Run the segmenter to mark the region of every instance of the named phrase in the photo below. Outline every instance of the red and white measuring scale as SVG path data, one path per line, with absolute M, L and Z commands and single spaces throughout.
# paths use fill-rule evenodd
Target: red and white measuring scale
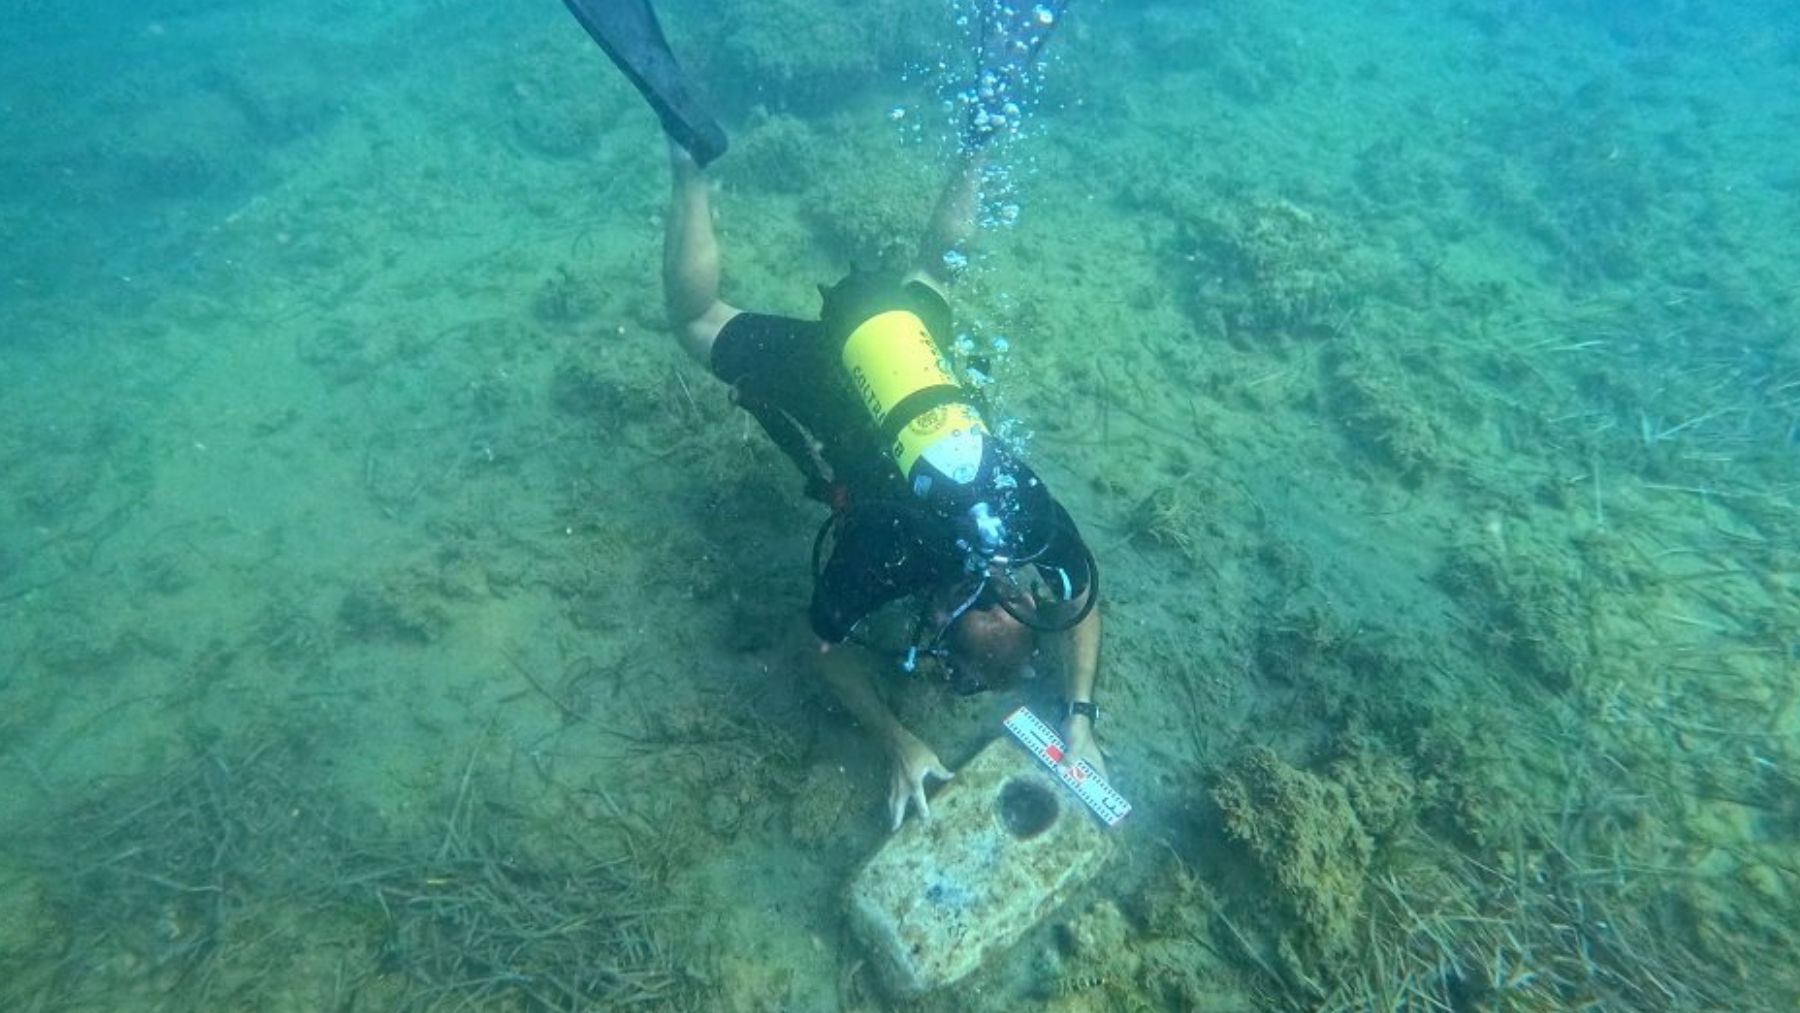
M 1005 719 L 1004 726 L 1013 735 L 1086 804 L 1107 827 L 1114 826 L 1129 814 L 1132 807 L 1085 759 L 1071 766 L 1064 763 L 1066 748 L 1063 741 L 1051 726 L 1043 721 L 1022 705 Z

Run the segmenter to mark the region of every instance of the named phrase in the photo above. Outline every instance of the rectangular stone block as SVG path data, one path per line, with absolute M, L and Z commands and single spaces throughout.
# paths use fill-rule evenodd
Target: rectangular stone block
M 960 980 L 1009 947 L 1099 871 L 1113 853 L 1111 838 L 1085 806 L 1015 741 L 1001 737 L 983 748 L 932 801 L 932 820 L 909 819 L 854 876 L 848 891 L 849 919 L 895 997 L 914 997 Z

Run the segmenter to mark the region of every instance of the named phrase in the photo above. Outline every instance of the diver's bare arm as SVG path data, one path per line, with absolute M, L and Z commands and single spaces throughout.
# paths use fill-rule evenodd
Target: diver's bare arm
M 980 149 L 959 155 L 957 163 L 939 198 L 928 227 L 921 239 L 912 269 L 904 280 L 924 282 L 943 296 L 953 282 L 955 273 L 949 254 L 961 252 L 973 235 L 985 165 L 985 156 Z
M 720 299 L 720 252 L 712 220 L 707 183 L 698 166 L 683 148 L 670 142 L 671 198 L 665 232 L 663 278 L 665 300 L 670 324 L 686 352 L 704 365 L 710 365 L 712 344 L 720 329 L 740 311 Z
M 1102 625 L 1099 608 L 1093 608 L 1081 622 L 1065 634 L 1065 697 L 1069 702 L 1092 701 L 1098 668 Z M 1087 714 L 1070 714 L 1065 716 L 1063 728 L 1069 744 L 1071 757 L 1085 757 L 1105 776 L 1105 764 L 1094 744 L 1093 720 Z
M 861 648 L 847 644 L 822 644 L 818 658 L 820 672 L 839 700 L 868 732 L 875 737 L 890 754 L 896 753 L 915 736 L 898 721 L 876 689 L 873 672 L 874 660 Z
M 854 646 L 825 644 L 818 655 L 821 672 L 838 697 L 856 717 L 884 746 L 891 762 L 889 802 L 892 829 L 898 830 L 910 811 L 925 819 L 931 817 L 926 787 L 929 780 L 947 781 L 954 776 L 943 764 L 932 749 L 897 720 L 874 688 L 875 660 L 866 651 Z
M 1068 656 L 1066 665 L 1065 696 L 1069 702 L 1091 701 L 1098 670 L 1102 625 L 1100 609 L 1096 607 L 1068 633 Z M 1077 716 L 1080 721 L 1089 720 L 1084 716 Z

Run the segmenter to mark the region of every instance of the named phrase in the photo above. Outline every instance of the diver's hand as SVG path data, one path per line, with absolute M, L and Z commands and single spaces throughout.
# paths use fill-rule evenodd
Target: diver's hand
M 930 812 L 925 793 L 925 778 L 930 777 L 945 781 L 952 779 L 954 775 L 945 768 L 933 750 L 910 732 L 902 730 L 890 748 L 893 767 L 890 793 L 891 829 L 898 830 L 906 817 L 909 807 L 917 810 L 921 819 L 929 820 Z
M 1085 759 L 1092 768 L 1110 783 L 1110 779 L 1101 750 L 1094 736 L 1092 721 L 1087 715 L 1073 715 L 1064 723 L 1065 757 L 1065 766 L 1070 767 Z

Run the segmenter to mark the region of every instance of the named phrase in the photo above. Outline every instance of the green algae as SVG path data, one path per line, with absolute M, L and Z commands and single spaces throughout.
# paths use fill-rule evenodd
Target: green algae
M 1292 924 L 1293 947 L 1281 954 L 1291 973 L 1306 974 L 1304 968 L 1346 957 L 1363 916 L 1362 897 L 1372 846 L 1341 784 L 1314 777 L 1284 764 L 1272 751 L 1251 750 L 1225 770 L 1211 793 L 1229 835 L 1246 849 L 1251 862 L 1267 880 L 1269 891 Z

